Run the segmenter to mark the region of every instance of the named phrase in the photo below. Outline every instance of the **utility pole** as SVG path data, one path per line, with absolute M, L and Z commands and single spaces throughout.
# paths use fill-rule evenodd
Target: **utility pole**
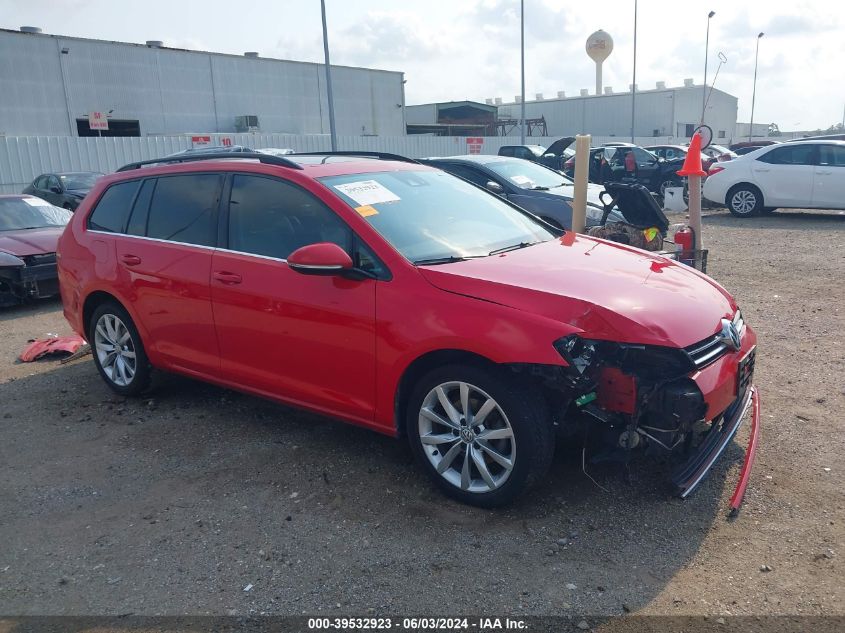
M 333 99 L 332 82 L 331 77 L 329 47 L 327 32 L 327 28 L 325 0 L 321 0 L 322 24 L 324 48 L 326 78 L 327 86 L 327 94 L 329 114 L 331 145 L 332 152 L 337 151 L 337 143 Z
M 525 53 L 524 30 L 524 0 L 521 0 L 520 12 L 521 22 L 521 103 L 521 124 L 520 128 L 521 144 L 525 145 L 525 134 L 526 130 L 525 117 Z
M 760 39 L 763 37 L 764 33 L 760 32 L 757 37 L 757 42 L 755 54 L 755 66 L 753 83 L 752 102 L 749 132 L 749 141 L 752 141 L 753 131 L 754 110 L 756 95 L 756 85 L 758 61 L 759 45 Z
M 631 143 L 635 143 L 635 110 L 636 88 L 636 65 L 637 43 L 637 0 L 634 1 L 634 39 L 633 62 L 632 100 L 631 111 Z
M 708 64 L 709 42 L 709 37 L 710 19 L 715 15 L 715 11 L 710 11 L 708 15 L 706 35 L 705 56 L 704 76 L 702 100 L 702 113 L 700 122 L 703 126 L 705 119 L 707 85 Z

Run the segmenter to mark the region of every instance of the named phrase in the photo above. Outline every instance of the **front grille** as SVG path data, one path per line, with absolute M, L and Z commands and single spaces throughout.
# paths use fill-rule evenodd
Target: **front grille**
M 56 253 L 48 253 L 44 254 L 33 255 L 22 257 L 27 266 L 33 266 L 47 264 L 54 264 L 57 262 Z
M 716 361 L 729 351 L 730 348 L 721 340 L 721 333 L 718 333 L 688 347 L 684 349 L 695 365 L 696 369 L 700 369 Z M 733 323 L 741 339 L 744 333 L 745 326 L 743 318 L 739 309 L 733 319 Z

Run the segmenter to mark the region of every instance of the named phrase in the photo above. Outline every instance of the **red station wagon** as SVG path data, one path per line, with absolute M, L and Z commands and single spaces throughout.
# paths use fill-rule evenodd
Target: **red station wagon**
M 686 266 L 635 248 L 558 230 L 497 196 L 442 171 L 391 155 L 337 153 L 278 157 L 256 154 L 180 157 L 131 164 L 99 180 L 74 215 L 59 243 L 59 274 L 65 314 L 74 329 L 91 343 L 98 372 L 114 392 L 134 396 L 147 388 L 152 368 L 175 372 L 331 416 L 393 436 L 406 436 L 421 465 L 446 493 L 462 501 L 488 507 L 508 503 L 547 473 L 558 435 L 589 436 L 597 458 L 625 459 L 647 446 L 677 457 L 672 483 L 682 497 L 694 489 L 733 438 L 749 407 L 753 409 L 751 441 L 731 507 L 738 510 L 747 482 L 757 437 L 758 397 L 752 382 L 756 338 L 730 295 L 713 280 Z

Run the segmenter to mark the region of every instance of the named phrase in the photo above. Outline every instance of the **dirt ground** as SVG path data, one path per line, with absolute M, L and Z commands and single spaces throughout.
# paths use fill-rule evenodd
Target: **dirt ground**
M 845 214 L 828 212 L 779 212 L 767 217 L 740 220 L 716 211 L 705 219 L 710 274 L 736 295 L 746 317 L 760 335 L 756 379 L 762 395 L 762 442 L 743 512 L 732 522 L 724 514 L 740 466 L 747 428 L 695 496 L 684 502 L 669 496 L 659 467 L 647 461 L 633 464 L 627 473 L 615 465 L 589 467 L 600 488 L 581 472 L 580 447 L 561 445 L 548 481 L 518 504 L 505 510 L 485 511 L 447 501 L 425 480 L 405 443 L 247 396 L 173 376 L 160 377 L 155 393 L 129 401 L 108 392 L 89 357 L 72 363 L 13 364 L 29 337 L 70 332 L 57 301 L 0 312 L 0 614 L 369 614 L 376 613 L 623 614 L 844 614 L 845 454 Z

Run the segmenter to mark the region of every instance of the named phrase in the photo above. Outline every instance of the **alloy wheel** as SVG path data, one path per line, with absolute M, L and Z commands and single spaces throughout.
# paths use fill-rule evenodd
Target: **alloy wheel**
M 505 483 L 514 468 L 516 456 L 516 445 L 513 430 L 503 410 L 495 400 L 478 387 L 465 382 L 451 381 L 436 386 L 425 397 L 419 412 L 418 431 L 424 453 L 438 474 L 459 490 L 475 493 L 486 493 L 497 489 Z
M 734 193 L 731 199 L 731 207 L 737 214 L 746 215 L 751 214 L 757 206 L 757 201 L 756 196 L 751 190 L 743 189 Z
M 113 314 L 103 314 L 97 322 L 94 337 L 94 345 L 99 363 L 108 379 L 116 385 L 123 387 L 128 386 L 134 379 L 137 368 L 137 362 L 135 346 L 131 334 L 126 326 L 120 318 Z

